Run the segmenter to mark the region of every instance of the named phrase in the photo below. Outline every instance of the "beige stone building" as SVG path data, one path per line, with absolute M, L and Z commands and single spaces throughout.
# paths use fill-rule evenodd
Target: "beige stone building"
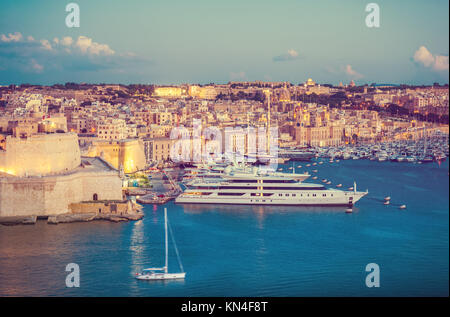
M 125 120 L 121 119 L 110 118 L 106 118 L 104 121 L 98 122 L 97 126 L 98 130 L 97 134 L 100 139 L 111 140 L 121 140 L 127 138 L 127 132 Z
M 86 154 L 86 156 L 93 157 L 100 157 L 117 169 L 123 168 L 125 173 L 132 173 L 144 169 L 146 165 L 146 161 L 143 142 L 139 139 L 128 139 L 124 140 L 113 141 L 101 140 L 93 141 Z
M 147 138 L 143 140 L 145 156 L 148 164 L 153 162 L 157 162 L 168 161 L 170 158 L 171 152 L 171 148 L 173 143 L 178 140 L 173 140 L 167 137 L 157 137 L 155 138 Z

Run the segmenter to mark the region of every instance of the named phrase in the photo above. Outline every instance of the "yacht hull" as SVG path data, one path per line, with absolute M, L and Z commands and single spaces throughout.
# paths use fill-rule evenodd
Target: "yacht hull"
M 180 279 L 184 279 L 186 274 L 187 273 L 157 273 L 155 274 L 141 274 L 135 277 L 138 279 L 141 280 L 163 280 Z
M 182 194 L 175 199 L 175 203 L 180 204 L 216 204 L 239 205 L 280 205 L 303 206 L 352 206 L 360 199 L 365 196 L 368 192 L 341 192 L 343 193 L 333 192 L 333 198 L 330 192 L 326 193 L 320 193 L 321 197 L 319 195 L 307 197 L 297 197 L 299 194 L 295 197 L 282 197 L 278 198 L 276 193 L 273 198 L 271 197 L 222 197 L 217 196 L 197 197 Z M 323 197 L 322 194 L 327 194 L 328 198 Z M 306 196 L 308 194 L 302 194 Z

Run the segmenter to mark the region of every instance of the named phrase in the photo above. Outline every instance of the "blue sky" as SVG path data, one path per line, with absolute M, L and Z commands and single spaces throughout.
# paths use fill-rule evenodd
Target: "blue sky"
M 447 0 L 416 1 L 410 0 L 376 1 L 380 8 L 380 28 L 367 28 L 365 6 L 372 1 L 348 0 L 322 0 L 318 1 L 284 0 L 275 1 L 255 0 L 168 0 L 164 1 L 132 0 L 74 0 L 80 7 L 80 28 L 67 28 L 65 6 L 72 1 L 52 0 L 2 0 L 0 4 L 0 84 L 19 83 L 51 84 L 69 82 L 147 83 L 168 84 L 191 83 L 225 83 L 231 80 L 254 80 L 303 82 L 310 77 L 321 83 L 346 83 L 353 79 L 358 83 L 406 83 L 413 84 L 448 83 L 449 27 L 449 4 Z

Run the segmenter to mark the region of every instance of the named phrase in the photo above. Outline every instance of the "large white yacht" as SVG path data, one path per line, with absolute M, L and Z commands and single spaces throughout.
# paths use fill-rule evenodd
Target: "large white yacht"
M 329 189 L 320 184 L 303 183 L 291 177 L 286 176 L 268 175 L 252 175 L 248 173 L 241 174 L 237 173 L 233 175 L 223 175 L 223 180 L 205 180 L 201 179 L 195 180 L 187 184 L 186 190 L 175 199 L 176 203 L 236 204 L 259 205 L 287 205 L 310 206 L 351 206 L 364 196 L 369 192 L 357 192 L 355 183 L 352 191 L 344 191 L 336 189 Z

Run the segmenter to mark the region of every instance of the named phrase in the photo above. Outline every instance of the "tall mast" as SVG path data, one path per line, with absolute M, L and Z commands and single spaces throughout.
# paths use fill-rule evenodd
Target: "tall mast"
M 271 118 L 270 113 L 270 99 L 271 91 L 268 89 L 264 90 L 265 93 L 268 101 L 268 111 L 266 127 L 267 131 L 266 130 L 267 138 L 267 142 L 266 146 L 267 154 L 271 153 L 270 152 L 270 122 Z M 273 86 L 272 84 L 272 88 L 273 90 Z
M 423 128 L 424 132 L 424 155 L 426 154 L 427 140 L 426 125 L 424 122 L 424 130 Z
M 164 208 L 165 226 L 165 273 L 168 273 L 168 239 L 167 222 L 167 208 Z

